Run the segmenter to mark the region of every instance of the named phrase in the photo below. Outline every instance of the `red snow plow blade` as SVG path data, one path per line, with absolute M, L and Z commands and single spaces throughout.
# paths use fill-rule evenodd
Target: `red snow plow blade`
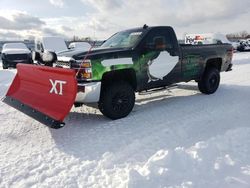
M 74 103 L 77 91 L 77 83 L 75 77 L 75 71 L 70 69 L 56 68 L 49 67 L 45 66 L 41 66 L 22 64 L 17 64 L 17 73 L 3 101 L 4 102 L 29 116 L 46 125 L 52 128 L 62 128 L 65 124 L 63 121 L 65 117 L 69 112 L 71 108 Z

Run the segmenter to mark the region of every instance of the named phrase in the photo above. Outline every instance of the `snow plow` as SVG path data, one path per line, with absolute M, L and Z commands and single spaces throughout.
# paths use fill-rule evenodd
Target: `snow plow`
M 77 82 L 75 76 L 75 71 L 71 69 L 54 68 L 45 66 L 18 64 L 17 67 L 17 73 L 4 99 L 3 98 L 3 102 L 9 105 L 42 123 L 52 128 L 58 129 L 64 126 L 65 124 L 63 121 L 65 117 L 69 112 L 71 108 L 74 103 L 77 91 Z

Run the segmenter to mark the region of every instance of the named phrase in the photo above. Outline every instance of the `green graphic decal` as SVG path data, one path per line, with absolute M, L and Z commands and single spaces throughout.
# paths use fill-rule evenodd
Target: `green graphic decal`
M 101 60 L 92 60 L 92 68 L 93 80 L 101 80 L 102 77 L 105 72 L 111 71 L 111 68 L 110 67 L 106 67 L 101 64 Z
M 92 65 L 92 68 L 93 80 L 101 80 L 104 73 L 111 71 L 125 69 L 132 68 L 136 67 L 134 65 L 130 64 L 122 64 L 107 66 L 103 66 L 101 62 L 103 61 L 100 59 L 98 60 L 93 60 L 91 61 Z
M 198 55 L 188 55 L 186 58 L 186 62 L 184 67 L 185 71 L 183 73 L 184 77 L 190 77 L 194 76 L 198 74 L 200 70 L 199 61 L 200 63 L 201 57 Z
M 139 77 L 147 75 L 148 67 L 148 62 L 151 60 L 156 58 L 159 54 L 159 52 L 149 52 L 145 54 L 138 58 L 133 59 L 133 64 L 120 64 L 108 66 L 104 66 L 103 67 L 102 62 L 104 59 L 91 60 L 92 68 L 93 80 L 101 80 L 104 73 L 111 71 L 118 70 L 133 68 L 137 74 L 137 77 Z M 118 59 L 117 59 L 118 61 L 120 60 Z

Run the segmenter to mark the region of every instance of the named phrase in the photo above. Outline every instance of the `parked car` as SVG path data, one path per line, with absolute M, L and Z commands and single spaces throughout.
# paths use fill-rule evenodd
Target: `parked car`
M 35 39 L 35 51 L 40 52 L 47 51 L 51 51 L 56 53 L 64 51 L 67 51 L 68 49 L 64 39 L 61 37 L 40 37 Z
M 245 51 L 249 51 L 250 49 L 250 39 L 245 39 L 247 40 L 241 40 L 239 43 L 239 47 L 238 45 L 237 50 L 241 52 Z
M 69 45 L 69 49 L 75 50 L 88 51 L 91 47 L 91 45 L 87 42 L 71 42 Z
M 1 56 L 3 69 L 8 69 L 9 67 L 13 67 L 15 68 L 18 63 L 22 63 L 31 64 L 33 63 L 32 56 L 31 52 L 24 43 L 5 43 L 3 46 L 2 52 Z

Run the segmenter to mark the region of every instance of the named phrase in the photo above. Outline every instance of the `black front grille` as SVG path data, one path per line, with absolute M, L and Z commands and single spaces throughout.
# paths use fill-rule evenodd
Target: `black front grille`
M 17 60 L 26 60 L 30 57 L 29 56 L 28 54 L 7 54 L 6 56 L 5 54 L 5 59 L 12 61 Z
M 70 62 L 62 61 L 58 61 L 57 60 L 56 65 L 60 67 L 61 66 L 71 67 L 70 66 Z

